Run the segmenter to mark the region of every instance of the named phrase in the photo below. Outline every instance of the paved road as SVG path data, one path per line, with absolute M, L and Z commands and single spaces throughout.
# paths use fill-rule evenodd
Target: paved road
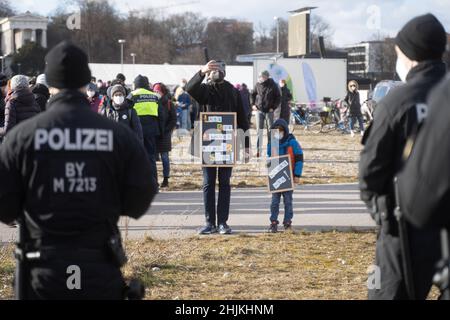
M 294 195 L 294 229 L 299 230 L 311 230 L 316 231 L 338 229 L 336 230 L 371 229 L 375 226 L 359 197 L 357 185 L 351 184 L 343 185 L 326 185 L 300 186 Z M 195 235 L 198 228 L 204 224 L 202 192 L 164 192 L 158 195 L 149 212 L 139 221 L 129 220 L 127 237 L 135 239 L 148 235 L 155 238 L 171 238 Z M 236 233 L 259 233 L 266 232 L 269 224 L 269 211 L 271 197 L 263 187 L 253 189 L 236 189 L 232 191 L 232 199 L 229 224 Z M 14 238 L 15 229 L 8 228 L 2 225 L 0 229 L 0 241 L 5 242 Z M 126 221 L 122 220 L 120 226 L 125 227 Z M 283 210 L 279 216 L 282 221 Z

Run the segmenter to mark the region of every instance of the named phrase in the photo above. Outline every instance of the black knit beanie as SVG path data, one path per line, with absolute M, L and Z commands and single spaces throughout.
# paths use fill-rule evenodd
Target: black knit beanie
M 47 81 L 50 87 L 61 89 L 78 89 L 88 84 L 91 80 L 91 72 L 88 65 L 88 57 L 82 50 L 68 41 L 64 41 L 59 44 L 50 51 L 45 58 L 46 62 L 46 68 L 45 72 Z
M 444 52 L 445 52 L 447 43 L 447 35 L 443 26 L 435 16 L 431 14 L 426 14 L 415 18 L 408 22 L 397 35 L 395 42 L 404 54 L 410 59 L 416 61 L 420 61 L 437 59 L 441 59 Z

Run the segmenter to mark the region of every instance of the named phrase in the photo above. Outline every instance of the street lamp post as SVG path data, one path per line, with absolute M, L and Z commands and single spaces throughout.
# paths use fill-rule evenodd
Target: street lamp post
M 274 17 L 275 22 L 276 20 L 277 26 L 277 55 L 280 51 L 280 34 L 279 21 L 279 17 Z
M 124 45 L 126 42 L 127 41 L 123 39 L 119 39 L 121 40 L 118 40 L 118 42 L 121 46 L 121 71 L 123 75 L 124 69 Z
M 135 65 L 136 54 L 134 53 L 132 53 L 130 54 L 133 60 L 133 65 Z
M 1 62 L 1 73 L 4 73 L 4 56 L 0 56 Z
M 18 73 L 20 76 L 21 72 L 21 63 L 16 64 L 18 65 Z

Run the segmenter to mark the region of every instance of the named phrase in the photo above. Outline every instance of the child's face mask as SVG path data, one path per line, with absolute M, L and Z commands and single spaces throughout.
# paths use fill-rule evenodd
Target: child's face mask
M 275 130 L 274 137 L 277 140 L 282 140 L 284 136 L 284 132 L 282 131 L 278 131 L 280 130 L 276 131 Z

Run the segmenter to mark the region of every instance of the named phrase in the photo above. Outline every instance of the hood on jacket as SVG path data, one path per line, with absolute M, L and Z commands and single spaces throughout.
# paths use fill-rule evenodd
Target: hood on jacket
M 277 119 L 279 120 L 275 121 L 271 128 L 271 130 L 281 127 L 283 128 L 285 133 L 283 139 L 279 142 L 281 143 L 285 143 L 288 139 L 290 136 L 289 126 L 287 122 L 283 119 Z
M 6 101 L 15 100 L 21 103 L 31 103 L 31 101 L 35 101 L 34 95 L 33 94 L 29 88 L 27 87 L 28 88 L 23 88 L 9 92 L 6 98 Z

